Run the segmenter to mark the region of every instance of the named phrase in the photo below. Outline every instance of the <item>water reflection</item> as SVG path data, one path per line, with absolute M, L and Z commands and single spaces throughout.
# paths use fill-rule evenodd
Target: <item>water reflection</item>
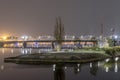
M 28 52 L 28 50 L 26 49 L 21 49 L 21 53 L 23 54 L 27 54 Z
M 12 48 L 11 51 L 12 55 L 14 52 L 14 50 Z
M 41 53 L 41 50 L 39 48 L 39 53 Z
M 104 68 L 105 72 L 109 72 L 109 71 L 117 73 L 119 68 L 119 65 L 117 64 L 120 64 L 120 61 L 115 61 L 115 59 L 111 59 L 107 62 L 93 62 L 89 63 L 89 67 L 90 65 L 89 69 L 89 73 L 94 76 L 96 76 L 98 72 L 98 71 L 100 68 Z M 65 80 L 65 74 L 67 67 L 70 67 L 65 65 L 64 67 L 61 63 L 61 65 L 55 64 L 53 66 L 54 76 L 54 80 Z M 83 67 L 87 64 L 76 64 L 72 65 L 71 63 L 71 65 L 74 69 L 74 74 L 84 73 L 82 71 L 82 69 L 81 67 Z M 88 69 L 87 67 L 86 69 Z
M 115 62 L 115 66 L 114 71 L 117 72 L 118 72 L 118 67 L 117 62 Z
M 46 52 L 44 53 L 51 51 L 52 51 L 52 49 L 48 50 L 49 49 L 39 49 L 25 48 L 0 48 L 0 51 L 2 54 L 6 54 L 4 53 L 9 54 L 7 53 L 16 54 L 16 53 L 23 54 L 28 54 L 35 53 L 39 53 Z
M 100 66 L 100 62 L 98 60 L 98 68 Z
M 110 59 L 109 62 L 104 62 L 104 65 L 103 65 L 105 69 L 106 73 L 107 72 L 111 71 L 118 72 L 118 64 L 120 64 L 120 61 L 117 60 L 120 58 L 116 57 L 118 58 Z
M 27 54 L 32 52 L 32 51 L 31 47 L 30 49 L 26 48 L 21 48 L 21 53 L 23 54 Z
M 98 62 L 94 62 L 90 64 L 92 65 L 90 68 L 90 73 L 95 76 L 96 76 L 98 69 Z
M 2 62 L 4 58 L 5 57 L 14 56 L 22 54 L 30 54 L 36 52 L 42 53 L 40 52 L 43 50 L 39 49 L 30 49 L 32 48 L 26 49 L 22 49 L 24 48 L 18 49 L 14 49 L 10 48 L 12 49 L 1 48 L 0 51 L 2 53 L 0 57 L 1 61 L 0 62 L 1 64 L 0 65 L 1 75 L 3 71 L 4 72 L 10 72 L 8 71 L 14 72 L 12 71 L 13 69 L 14 70 L 15 74 L 19 71 L 21 75 L 23 73 L 21 69 L 23 69 L 24 72 L 25 70 L 27 75 L 28 73 L 28 72 L 35 76 L 40 73 L 41 73 L 42 77 L 43 71 L 45 75 L 49 70 L 50 74 L 46 75 L 47 76 L 51 77 L 51 75 L 53 76 L 54 74 L 54 79 L 55 80 L 80 80 L 78 79 L 85 80 L 106 80 L 108 79 L 99 79 L 100 77 L 104 77 L 106 76 L 112 78 L 108 80 L 114 80 L 116 80 L 111 77 L 114 77 L 118 77 L 116 76 L 119 75 L 120 64 L 120 60 L 119 57 L 118 57 L 111 59 L 110 58 L 105 60 L 106 61 L 92 62 L 84 64 L 81 63 L 77 64 L 55 64 L 47 65 L 47 68 L 44 66 L 41 67 L 41 63 L 38 67 L 38 65 L 35 66 L 31 65 L 27 65 L 27 66 L 15 64 L 16 65 L 9 63 L 9 64 Z M 86 77 L 89 77 L 89 79 L 83 79 Z M 113 76 L 108 76 L 108 74 L 112 75 Z M 120 80 L 119 76 L 117 80 Z M 93 77 L 91 79 L 91 76 L 95 76 Z M 54 80 L 52 79 L 50 79 L 48 80 Z M 84 76 L 85 74 L 85 77 L 82 77 Z M 67 78 L 70 77 L 70 79 Z M 11 69 L 12 69 L 11 71 L 10 69 Z M 37 77 L 39 77 L 38 75 Z M 31 78 L 30 80 L 32 80 Z M 47 80 L 49 79 L 47 79 L 45 79 Z M 34 72 L 35 71 L 37 72 Z M 46 70 L 46 73 L 45 72 Z M 101 75 L 102 74 L 104 75 Z
M 106 66 L 105 69 L 106 73 L 107 72 L 109 71 L 109 67 Z
M 92 68 L 92 63 L 90 63 L 90 68 Z
M 83 64 L 77 64 L 75 65 L 74 66 L 74 73 L 77 74 L 81 71 L 81 65 Z
M 54 74 L 54 80 L 65 80 L 65 73 L 64 68 L 62 64 L 56 64 Z
M 53 64 L 53 70 L 54 72 L 56 68 L 56 64 Z
M 4 65 L 1 65 L 0 68 L 2 70 L 4 70 Z
M 0 52 L 3 54 L 7 53 L 5 54 L 13 53 L 11 54 L 16 53 L 14 54 L 18 53 L 21 54 L 25 52 L 26 49 L 19 49 L 9 48 L 11 49 L 7 48 L 0 48 Z
M 3 55 L 5 53 L 4 49 L 3 47 L 2 51 Z

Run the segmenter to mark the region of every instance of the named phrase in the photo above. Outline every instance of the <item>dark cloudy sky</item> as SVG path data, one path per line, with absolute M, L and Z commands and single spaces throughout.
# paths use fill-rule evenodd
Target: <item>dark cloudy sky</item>
M 62 19 L 63 24 L 64 22 L 66 34 L 71 34 L 79 36 L 79 35 L 83 35 L 92 34 L 99 35 L 100 33 L 100 24 L 103 23 L 104 25 L 104 33 L 105 35 L 109 35 L 111 32 L 110 33 L 110 28 L 114 27 L 116 29 L 115 33 L 118 34 L 120 34 L 120 0 L 0 0 L 0 34 L 6 34 L 4 33 L 15 35 L 23 35 L 25 34 L 34 36 L 36 35 L 37 36 L 43 34 L 53 34 L 53 31 L 55 23 L 55 18 L 59 15 Z

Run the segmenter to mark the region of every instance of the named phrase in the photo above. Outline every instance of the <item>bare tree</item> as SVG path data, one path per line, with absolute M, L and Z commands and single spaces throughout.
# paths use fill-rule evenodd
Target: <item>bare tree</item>
M 56 22 L 54 30 L 54 37 L 57 43 L 57 47 L 56 45 L 57 49 L 57 51 L 60 51 L 61 50 L 61 46 L 62 42 L 64 39 L 65 32 L 64 31 L 64 26 L 61 21 L 61 19 L 62 18 L 58 17 L 56 18 Z

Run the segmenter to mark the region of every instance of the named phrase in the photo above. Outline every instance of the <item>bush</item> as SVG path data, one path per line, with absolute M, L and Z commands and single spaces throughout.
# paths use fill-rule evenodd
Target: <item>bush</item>
M 105 53 L 113 57 L 118 55 L 120 52 L 120 46 L 114 46 L 116 47 L 112 47 L 104 48 Z
M 104 49 L 106 54 L 107 54 L 111 56 L 115 56 L 115 49 L 111 48 L 108 48 Z
M 114 48 L 116 52 L 120 52 L 120 46 L 115 46 Z

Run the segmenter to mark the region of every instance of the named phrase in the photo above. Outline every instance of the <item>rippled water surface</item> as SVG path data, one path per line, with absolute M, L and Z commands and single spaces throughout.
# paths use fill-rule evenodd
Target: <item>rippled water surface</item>
M 113 60 L 108 61 L 98 62 L 83 64 L 62 64 L 44 65 L 26 65 L 10 63 L 4 63 L 4 58 L 8 57 L 15 56 L 23 54 L 27 54 L 36 53 L 34 52 L 40 53 L 41 50 L 37 49 L 7 49 L 1 48 L 0 51 L 0 79 L 3 80 L 120 80 L 120 60 L 118 59 L 117 61 Z

